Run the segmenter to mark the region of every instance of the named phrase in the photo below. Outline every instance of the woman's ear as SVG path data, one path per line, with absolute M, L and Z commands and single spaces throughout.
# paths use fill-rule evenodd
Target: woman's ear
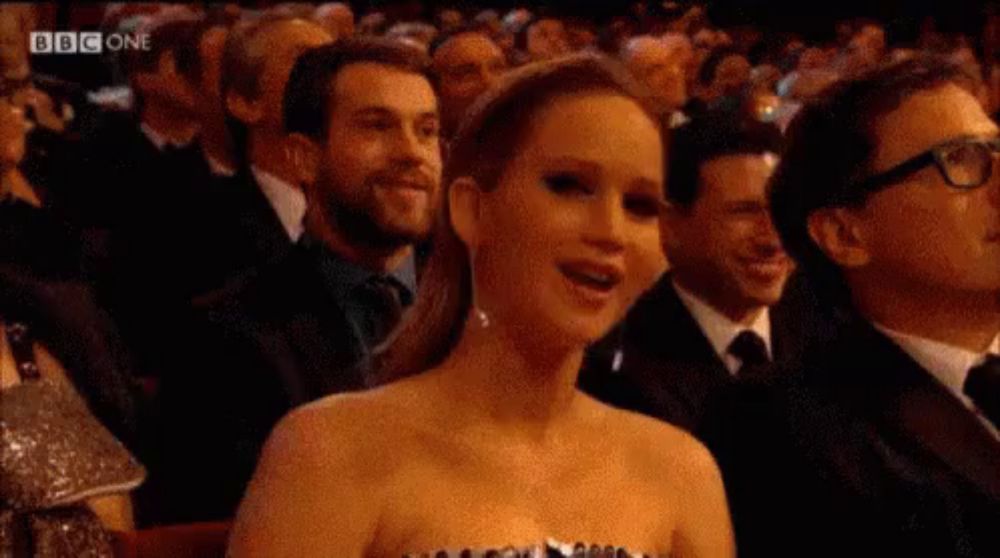
M 286 138 L 285 153 L 295 174 L 296 184 L 306 185 L 308 190 L 318 179 L 322 148 L 316 142 L 301 133 L 293 133 Z
M 480 231 L 482 192 L 475 180 L 470 177 L 461 177 L 456 179 L 449 185 L 447 199 L 449 214 L 452 227 L 458 237 L 470 250 L 474 250 L 479 246 L 480 238 Z
M 824 208 L 816 211 L 809 215 L 807 221 L 808 232 L 813 241 L 831 260 L 842 267 L 851 268 L 863 267 L 870 261 L 871 255 L 861 226 L 853 210 L 843 208 Z

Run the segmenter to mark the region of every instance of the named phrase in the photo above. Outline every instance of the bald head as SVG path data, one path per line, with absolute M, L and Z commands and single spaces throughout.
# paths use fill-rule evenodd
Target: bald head
M 478 96 L 493 86 L 506 69 L 506 60 L 502 51 L 488 36 L 480 32 L 466 32 L 457 34 L 441 43 L 433 54 L 434 70 L 438 78 L 442 112 L 446 132 L 453 132 L 464 113 Z
M 687 101 L 687 85 L 684 65 L 685 61 L 684 50 L 673 47 L 659 38 L 647 35 L 643 35 L 628 40 L 623 46 L 620 54 L 622 61 L 638 80 L 642 82 L 671 110 L 679 110 Z

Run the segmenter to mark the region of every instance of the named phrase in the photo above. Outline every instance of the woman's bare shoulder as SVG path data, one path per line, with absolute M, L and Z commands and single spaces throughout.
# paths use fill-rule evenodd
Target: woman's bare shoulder
M 616 432 L 620 434 L 626 450 L 636 462 L 646 464 L 661 472 L 667 467 L 678 474 L 684 480 L 690 480 L 692 476 L 707 475 L 711 477 L 717 470 L 714 459 L 702 443 L 685 430 L 660 420 L 642 414 L 597 403 L 603 407 L 602 413 L 609 432 Z
M 272 437 L 283 437 L 292 442 L 310 446 L 313 451 L 329 452 L 333 451 L 339 454 L 363 452 L 371 450 L 377 451 L 380 446 L 397 443 L 402 434 L 401 427 L 407 417 L 412 417 L 416 398 L 409 396 L 409 390 L 402 386 L 392 384 L 368 390 L 331 395 L 302 406 L 289 413 L 277 425 Z

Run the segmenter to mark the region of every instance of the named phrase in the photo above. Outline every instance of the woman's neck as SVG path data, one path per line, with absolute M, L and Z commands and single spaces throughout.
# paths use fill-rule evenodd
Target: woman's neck
M 438 371 L 448 399 L 463 409 L 462 416 L 478 416 L 519 435 L 527 437 L 528 441 L 545 443 L 576 409 L 580 399 L 576 384 L 579 370 L 583 360 L 584 348 L 562 349 L 541 341 L 537 335 L 525 335 L 524 329 L 494 324 L 483 327 L 475 315 L 470 315 L 459 344 Z

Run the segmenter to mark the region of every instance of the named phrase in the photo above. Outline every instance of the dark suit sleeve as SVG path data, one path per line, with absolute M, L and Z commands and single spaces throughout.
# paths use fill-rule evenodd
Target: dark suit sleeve
M 268 366 L 268 356 L 251 335 L 227 322 L 210 319 L 207 314 L 201 314 L 191 322 L 177 351 L 170 376 L 163 377 L 161 403 L 161 453 L 159 457 L 161 507 L 168 521 L 201 521 L 231 518 L 255 467 L 261 447 L 272 427 L 288 409 L 284 388 Z

